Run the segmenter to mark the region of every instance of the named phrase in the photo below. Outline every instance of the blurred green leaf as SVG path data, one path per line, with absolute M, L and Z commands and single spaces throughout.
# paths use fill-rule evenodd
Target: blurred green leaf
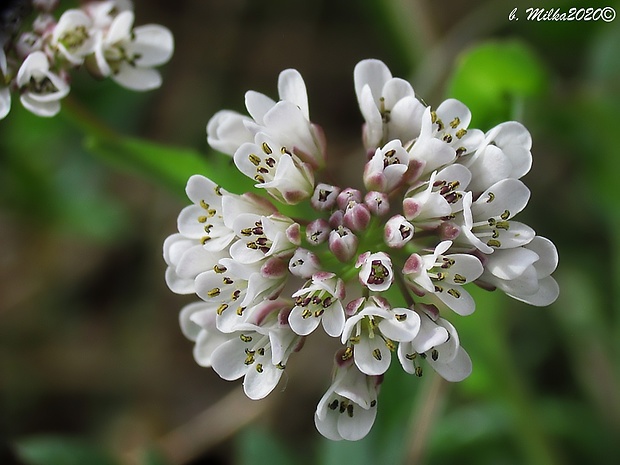
M 267 429 L 251 428 L 246 429 L 238 435 L 237 440 L 238 459 L 236 463 L 240 465 L 261 465 L 267 463 L 271 465 L 298 465 L 305 462 L 294 456 L 283 442 Z
M 208 177 L 229 191 L 239 193 L 251 190 L 253 183 L 236 168 L 229 156 L 215 152 L 205 156 L 193 150 L 166 146 L 141 139 L 115 136 L 111 137 L 92 135 L 86 138 L 86 148 L 98 155 L 107 162 L 119 169 L 140 175 L 145 175 L 178 192 L 183 193 L 188 179 L 191 175 L 200 174 Z
M 317 463 L 321 465 L 341 465 L 345 464 L 366 465 L 375 465 L 378 463 L 376 459 L 376 447 L 371 437 L 372 431 L 370 435 L 359 441 L 352 442 L 348 441 L 333 441 L 322 438 L 319 443 L 319 453 Z
M 18 442 L 16 446 L 16 452 L 18 457 L 27 465 L 117 465 L 117 463 L 109 454 L 97 447 L 82 439 L 63 437 L 44 436 L 25 439 Z
M 516 40 L 486 42 L 469 49 L 460 56 L 458 63 L 448 85 L 448 95 L 462 101 L 468 106 L 472 113 L 472 127 L 490 128 L 497 123 L 515 118 L 514 109 L 519 106 L 522 98 L 541 95 L 548 86 L 548 76 L 543 64 L 531 49 L 523 42 Z

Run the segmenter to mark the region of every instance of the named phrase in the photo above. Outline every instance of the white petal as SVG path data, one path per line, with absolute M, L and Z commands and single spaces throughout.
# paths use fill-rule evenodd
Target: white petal
M 460 121 L 457 127 L 466 128 L 469 124 L 471 120 L 471 113 L 468 107 L 463 103 L 455 99 L 447 99 L 439 105 L 436 111 L 437 117 L 441 119 L 446 127 L 457 117 Z
M 226 380 L 232 381 L 244 376 L 249 367 L 244 363 L 246 358 L 245 351 L 246 345 L 239 337 L 235 337 L 217 347 L 212 353 L 211 362 L 213 368 L 219 376 Z
M 277 385 L 282 375 L 283 371 L 272 364 L 267 362 L 262 367 L 262 372 L 258 372 L 256 364 L 252 365 L 249 367 L 243 383 L 244 391 L 249 398 L 253 400 L 262 399 L 272 392 Z
M 372 339 L 366 336 L 362 336 L 359 343 L 354 346 L 354 359 L 356 364 L 360 371 L 368 375 L 380 375 L 386 372 L 389 367 L 391 360 L 391 353 L 384 341 L 380 337 L 376 336 Z M 380 359 L 375 358 L 373 355 L 374 350 L 379 350 Z
M 558 262 L 558 253 L 554 244 L 548 239 L 543 237 L 537 236 L 532 241 L 527 244 L 526 248 L 535 252 L 540 258 L 534 263 L 534 267 L 536 270 L 538 278 L 543 278 L 550 275 L 556 269 Z
M 443 285 L 443 292 L 439 292 L 435 294 L 440 300 L 456 313 L 463 316 L 469 315 L 473 313 L 475 309 L 475 301 L 469 293 L 460 286 L 455 286 Z
M 337 427 L 339 435 L 344 439 L 352 441 L 356 441 L 362 439 L 368 434 L 374 423 L 377 410 L 375 406 L 368 409 L 364 409 L 357 405 L 353 405 L 353 415 L 351 418 L 348 413 L 339 414 Z
M 366 86 L 362 88 L 358 98 L 361 112 L 366 122 L 365 135 L 365 143 L 366 147 L 371 147 L 376 148 L 380 143 L 383 136 L 383 128 L 382 117 L 375 101 L 370 87 Z
M 45 117 L 51 117 L 56 115 L 60 110 L 60 102 L 56 100 L 48 102 L 39 102 L 32 98 L 32 94 L 27 93 L 21 95 L 20 100 L 22 104 L 25 108 L 38 116 Z
M 307 92 L 304 80 L 299 72 L 294 69 L 287 69 L 280 73 L 278 81 L 278 91 L 281 100 L 286 100 L 292 102 L 301 109 L 305 118 L 309 120 L 309 110 Z
M 522 295 L 524 294 L 517 295 L 507 292 L 508 295 L 516 299 L 535 306 L 546 306 L 551 304 L 559 297 L 559 287 L 555 279 L 550 276 L 547 276 L 539 281 L 539 288 L 536 293 L 529 295 Z
M 203 302 L 192 302 L 181 309 L 179 316 L 179 322 L 181 330 L 185 337 L 193 341 L 195 341 L 199 333 L 203 328 L 192 320 L 192 316 L 196 313 L 200 312 L 204 312 L 207 314 L 212 313 L 214 318 L 215 312 L 210 312 L 210 307 Z
M 429 357 L 427 359 L 436 372 L 449 382 L 458 382 L 463 380 L 471 374 L 472 370 L 472 363 L 470 358 L 466 351 L 460 346 L 454 359 L 447 363 L 441 363 L 435 362 Z
M 117 83 L 131 90 L 142 91 L 152 90 L 161 86 L 162 80 L 160 73 L 156 70 L 151 68 L 141 68 L 133 66 L 126 62 L 121 62 L 117 73 L 112 73 L 111 78 Z
M 446 272 L 449 280 L 455 284 L 461 285 L 476 280 L 483 273 L 484 269 L 479 259 L 473 255 L 465 254 L 450 254 L 445 257 L 454 260 L 454 264 L 447 269 Z M 465 279 L 465 283 L 460 280 L 455 280 L 455 275 L 459 275 Z
M 251 120 L 247 117 L 236 112 L 228 110 L 220 110 L 209 121 L 207 125 L 207 140 L 209 145 L 214 149 L 220 151 L 229 155 L 233 155 L 238 148 L 243 144 L 254 140 L 253 134 L 249 131 L 244 123 Z
M 472 205 L 472 210 L 473 216 L 477 219 L 485 219 L 501 215 L 506 210 L 508 210 L 511 218 L 524 209 L 528 202 L 530 197 L 530 191 L 521 181 L 514 179 L 504 179 L 489 187 Z
M 0 119 L 3 119 L 8 114 L 10 110 L 11 100 L 10 92 L 8 88 L 0 89 Z
M 292 309 L 288 319 L 291 329 L 297 334 L 301 336 L 305 336 L 309 334 L 315 330 L 318 326 L 320 322 L 320 318 L 314 317 L 313 315 L 307 318 L 303 318 L 302 314 L 304 308 L 297 306 Z
M 135 38 L 127 48 L 130 54 L 139 54 L 140 56 L 135 60 L 137 65 L 141 67 L 149 67 L 161 65 L 166 62 L 171 58 L 174 47 L 174 41 L 171 31 L 164 27 L 159 25 L 145 25 L 137 27 L 133 31 Z
M 134 20 L 134 13 L 131 11 L 123 11 L 116 16 L 113 21 L 104 40 L 107 45 L 112 45 L 120 42 L 129 40 L 131 36 L 131 30 Z
M 273 108 L 276 102 L 262 93 L 251 91 L 245 93 L 245 105 L 251 117 L 259 124 L 263 124 L 263 120 L 266 113 L 272 108 Z
M 325 312 L 322 317 L 323 328 L 328 335 L 334 337 L 340 337 L 343 331 L 345 323 L 345 316 L 344 311 L 340 302 L 335 302 Z
M 387 109 L 392 109 L 396 103 L 397 103 L 402 99 L 408 97 L 414 97 L 415 93 L 409 82 L 399 78 L 392 78 L 386 82 L 381 91 L 382 96 L 384 99 L 384 104 Z
M 326 438 L 335 441 L 339 441 L 343 439 L 338 430 L 337 424 L 340 415 L 333 411 L 331 411 L 327 405 L 328 398 L 324 397 L 319 404 L 314 416 L 315 425 L 320 434 Z
M 510 160 L 512 167 L 510 176 L 517 179 L 523 176 L 530 170 L 532 163 L 532 156 L 530 151 L 532 146 L 532 139 L 528 130 L 520 123 L 514 121 L 510 121 L 497 125 L 499 130 L 494 139 L 495 144 L 502 149 Z
M 527 225 L 516 221 L 510 221 L 510 228 L 506 231 L 500 230 L 499 240 L 501 244 L 500 249 L 505 249 L 522 246 L 532 241 L 535 236 L 535 231 Z
M 394 308 L 393 312 L 397 317 L 382 320 L 378 326 L 382 334 L 388 338 L 395 341 L 410 341 L 414 339 L 419 331 L 420 327 L 420 318 L 418 314 L 411 310 L 403 308 Z
M 385 64 L 379 60 L 373 59 L 367 59 L 359 62 L 354 69 L 354 84 L 355 90 L 359 102 L 361 98 L 362 89 L 367 85 L 373 97 L 376 106 L 378 106 L 382 91 L 385 84 L 392 76 L 391 72 Z
M 502 150 L 498 146 L 490 145 L 485 147 L 472 156 L 471 162 L 466 161 L 465 164 L 471 170 L 474 175 L 471 183 L 469 187 L 473 192 L 480 192 L 497 182 L 510 176 L 512 165 Z
M 485 265 L 485 269 L 492 274 L 500 279 L 507 280 L 515 279 L 524 273 L 526 269 L 533 265 L 539 258 L 538 254 L 528 248 L 522 247 L 511 248 L 513 249 L 499 250 L 489 256 L 488 260 Z

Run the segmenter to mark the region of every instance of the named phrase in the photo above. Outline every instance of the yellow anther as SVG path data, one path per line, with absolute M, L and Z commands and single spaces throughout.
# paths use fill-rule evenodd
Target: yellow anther
M 466 135 L 467 134 L 467 130 L 463 129 L 459 129 L 455 134 L 458 139 L 460 139 Z
M 217 296 L 220 295 L 221 290 L 218 288 L 214 288 L 207 292 L 208 297 L 210 297 L 212 298 Z
M 222 304 L 218 307 L 217 312 L 218 315 L 222 315 L 223 312 L 228 308 L 228 304 L 224 304 L 226 303 Z
M 459 299 L 461 295 L 459 291 L 453 288 L 451 289 L 450 289 L 446 292 L 449 294 L 453 297 Z
M 265 142 L 262 143 L 262 148 L 263 152 L 264 152 L 268 155 L 272 154 L 272 150 L 269 145 Z
M 261 160 L 262 159 L 255 154 L 250 154 L 248 157 L 249 161 L 254 165 L 257 166 L 260 164 Z

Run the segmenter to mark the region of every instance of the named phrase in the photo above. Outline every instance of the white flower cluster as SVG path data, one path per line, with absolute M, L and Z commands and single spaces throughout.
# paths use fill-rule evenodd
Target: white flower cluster
M 60 100 L 70 92 L 69 69 L 83 67 L 96 78 L 109 77 L 124 87 L 139 91 L 154 89 L 161 85 L 161 74 L 152 67 L 166 63 L 171 57 L 174 47 L 173 36 L 167 28 L 159 25 L 148 25 L 133 27 L 134 19 L 133 6 L 130 0 L 89 1 L 77 9 L 66 10 L 58 20 L 51 14 L 59 2 L 52 0 L 33 0 L 32 4 L 39 12 L 32 24 L 32 29 L 5 41 L 0 48 L 0 120 L 9 113 L 11 102 L 11 91 L 18 92 L 23 106 L 38 116 L 51 117 L 60 111 Z
M 192 202 L 178 217 L 178 232 L 165 240 L 166 282 L 175 293 L 197 295 L 201 300 L 182 309 L 180 320 L 185 335 L 195 342 L 194 355 L 199 365 L 210 366 L 225 380 L 244 378 L 244 391 L 252 400 L 265 397 L 277 386 L 291 354 L 300 349 L 305 338 L 320 326 L 329 336 L 340 339 L 343 348 L 336 354 L 333 383 L 318 404 L 314 423 L 326 438 L 356 440 L 368 434 L 376 416 L 378 388 L 394 354 L 405 372 L 421 376 L 426 362 L 448 381 L 460 381 L 469 375 L 473 367 L 454 326 L 444 318 L 451 311 L 464 316 L 474 312 L 475 302 L 464 286 L 473 282 L 487 289 L 498 288 L 515 299 L 541 306 L 554 302 L 560 290 L 551 275 L 559 261 L 554 244 L 514 218 L 528 203 L 530 192 L 520 179 L 531 167 L 531 139 L 527 130 L 517 122 L 502 123 L 486 133 L 469 127 L 471 114 L 463 103 L 450 98 L 433 110 L 417 99 L 409 82 L 393 77 L 384 62 L 364 59 L 354 70 L 355 89 L 364 119 L 363 141 L 368 154 L 362 179 L 366 191 L 319 182 L 326 163 L 326 145 L 321 130 L 310 122 L 305 83 L 297 70 L 286 70 L 279 75 L 279 101 L 250 90 L 245 99 L 249 117 L 228 110 L 217 113 L 207 125 L 209 145 L 233 156 L 237 169 L 257 182 L 256 187 L 275 202 L 253 193 L 233 195 L 203 176 L 196 175 L 189 179 L 186 192 Z M 278 211 L 277 203 L 295 204 L 309 202 L 315 215 L 311 218 L 289 218 Z

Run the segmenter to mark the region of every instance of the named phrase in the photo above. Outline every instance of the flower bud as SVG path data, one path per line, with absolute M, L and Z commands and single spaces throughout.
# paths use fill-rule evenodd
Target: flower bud
M 384 231 L 384 238 L 385 242 L 389 247 L 398 248 L 402 247 L 413 238 L 414 226 L 401 215 L 395 215 L 387 221 Z
M 306 237 L 307 241 L 314 245 L 321 244 L 327 240 L 332 229 L 329 224 L 325 219 L 319 218 L 309 223 L 306 229 Z
M 288 268 L 291 273 L 296 276 L 302 278 L 307 279 L 320 270 L 320 264 L 316 255 L 306 249 L 298 248 L 289 262 Z
M 382 192 L 370 191 L 365 195 L 364 199 L 364 203 L 367 205 L 369 210 L 373 215 L 382 216 L 388 213 L 390 207 L 389 202 L 388 195 Z
M 343 218 L 343 224 L 347 227 L 356 232 L 362 231 L 367 228 L 371 218 L 371 214 L 367 206 L 362 203 L 350 202 L 345 211 Z
M 346 262 L 354 256 L 356 252 L 358 244 L 358 239 L 356 235 L 352 233 L 352 231 L 345 227 L 341 226 L 336 229 L 331 231 L 329 235 L 329 248 L 339 261 Z
M 345 188 L 337 197 L 337 204 L 340 209 L 345 210 L 350 201 L 354 201 L 358 203 L 362 203 L 362 195 L 360 191 L 356 189 L 350 188 Z
M 313 208 L 317 210 L 322 211 L 331 210 L 335 206 L 337 197 L 340 193 L 340 188 L 323 183 L 319 183 L 316 187 L 311 198 L 311 203 Z

